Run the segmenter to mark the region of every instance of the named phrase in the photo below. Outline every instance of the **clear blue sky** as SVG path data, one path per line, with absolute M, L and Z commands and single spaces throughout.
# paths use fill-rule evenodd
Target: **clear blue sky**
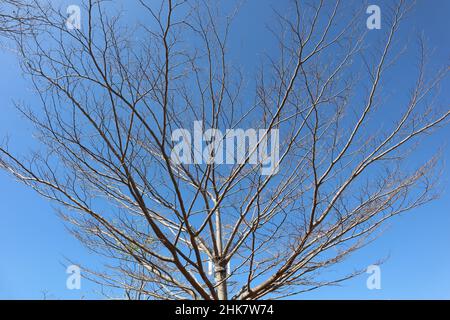
M 390 221 L 382 237 L 357 253 L 339 267 L 348 270 L 367 265 L 389 255 L 389 259 L 381 267 L 381 290 L 367 290 L 366 285 L 367 274 L 343 284 L 339 287 L 326 288 L 297 297 L 303 299 L 450 299 L 450 169 L 447 165 L 444 169 L 441 184 L 443 191 L 441 199 Z M 4 173 L 0 171 L 0 299 L 41 299 L 45 290 L 48 297 L 58 299 L 99 298 L 94 285 L 82 280 L 82 290 L 66 290 L 66 273 L 63 265 L 65 257 L 94 266 L 99 264 L 98 258 L 86 250 L 69 234 L 49 203 L 30 190 L 16 182 Z M 11 101 L 23 99 L 29 103 L 36 102 L 27 82 L 22 78 L 17 62 L 12 54 L 2 50 L 0 56 L 0 142 L 7 134 L 17 150 L 26 152 L 32 145 L 32 131 L 25 120 L 19 116 Z M 448 63 L 450 56 L 450 0 L 420 0 L 401 32 L 406 38 L 412 30 L 423 30 L 440 61 Z M 239 58 L 242 64 L 255 62 L 255 52 L 270 49 L 271 45 L 264 33 L 264 25 L 270 22 L 271 13 L 269 0 L 246 0 L 236 26 L 240 29 Z M 446 127 L 428 141 L 421 154 L 423 158 L 432 150 L 449 142 L 450 128 Z M 442 156 L 447 163 L 450 159 L 450 147 L 446 145 Z M 448 84 L 443 91 L 443 98 L 448 101 L 450 94 Z M 372 4 L 379 4 L 383 11 L 383 1 L 373 1 Z M 399 71 L 407 74 L 407 69 Z M 411 161 L 421 160 L 416 158 Z

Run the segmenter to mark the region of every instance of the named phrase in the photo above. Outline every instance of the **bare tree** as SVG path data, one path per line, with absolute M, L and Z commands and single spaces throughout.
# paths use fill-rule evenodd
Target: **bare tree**
M 236 11 L 226 14 L 206 1 L 193 4 L 183 1 L 139 1 L 141 15 L 132 24 L 114 11 L 109 2 L 90 0 L 82 7 L 83 27 L 70 31 L 65 25 L 65 11 L 41 1 L 30 1 L 31 16 L 38 16 L 39 31 L 24 36 L 22 32 L 13 33 L 24 71 L 29 75 L 41 103 L 29 107 L 18 105 L 19 110 L 34 124 L 41 147 L 28 158 L 19 157 L 5 144 L 0 149 L 0 166 L 45 197 L 60 205 L 62 215 L 70 224 L 75 235 L 91 249 L 109 259 L 109 269 L 101 271 L 87 270 L 88 277 L 100 284 L 124 290 L 129 299 L 241 299 L 280 298 L 338 283 L 359 274 L 359 270 L 350 270 L 342 277 L 330 278 L 325 271 L 371 240 L 382 223 L 394 216 L 423 204 L 435 197 L 432 187 L 436 177 L 437 156 L 415 168 L 407 163 L 419 137 L 444 124 L 449 116 L 448 105 L 437 99 L 439 86 L 447 75 L 448 64 L 436 71 L 426 68 L 429 57 L 423 41 L 418 41 L 418 62 L 408 101 L 390 103 L 387 75 L 395 79 L 401 75 L 391 72 L 404 54 L 396 36 L 409 7 L 402 1 L 390 8 L 383 8 L 383 28 L 377 32 L 382 35 L 378 45 L 367 47 L 364 6 L 356 4 L 357 12 L 339 1 L 291 1 L 289 12 L 275 12 L 277 24 L 269 30 L 279 45 L 263 58 L 258 72 L 249 75 L 231 57 L 228 49 Z M 195 121 L 201 121 L 202 127 L 223 130 L 235 128 L 278 129 L 281 141 L 280 156 L 276 175 L 262 175 L 259 166 L 249 164 L 250 151 L 242 164 L 177 164 L 172 161 L 171 153 L 177 141 L 172 140 L 173 130 L 190 126 Z M 213 264 L 214 276 L 208 274 L 208 260 Z
M 31 2 L 24 0 L 2 0 L 0 3 L 0 34 L 7 37 L 13 35 L 24 35 L 33 32 L 33 30 L 37 29 L 43 15 L 45 16 L 46 11 L 44 6 L 39 6 L 44 10 L 40 12 L 35 10 L 36 7 Z

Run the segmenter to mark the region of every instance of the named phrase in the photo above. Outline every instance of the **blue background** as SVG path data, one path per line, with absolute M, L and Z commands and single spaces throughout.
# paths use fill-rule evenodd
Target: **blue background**
M 355 254 L 336 269 L 349 271 L 356 267 L 365 266 L 389 255 L 388 259 L 381 267 L 381 290 L 368 290 L 366 286 L 368 273 L 344 283 L 340 286 L 325 288 L 298 296 L 301 299 L 450 299 L 450 217 L 449 168 L 444 167 L 440 186 L 443 190 L 440 199 L 390 221 L 379 239 Z M 45 297 L 55 299 L 101 298 L 98 287 L 83 279 L 81 290 L 66 290 L 66 275 L 64 264 L 66 257 L 78 262 L 100 267 L 99 259 L 88 251 L 69 234 L 49 203 L 4 173 L 0 171 L 0 299 L 41 299 Z M 15 150 L 26 152 L 32 145 L 32 129 L 14 108 L 12 100 L 36 101 L 28 83 L 23 79 L 17 61 L 12 53 L 7 50 L 1 50 L 0 58 L 0 141 L 8 134 Z M 450 1 L 442 0 L 428 1 L 420 0 L 401 31 L 406 36 L 413 31 L 423 31 L 440 61 L 448 62 L 450 43 Z M 255 52 L 272 47 L 263 31 L 272 16 L 271 1 L 247 0 L 243 5 L 234 30 L 239 29 L 239 40 L 235 43 L 241 63 L 252 65 L 255 60 Z M 427 149 L 444 146 L 443 162 L 450 160 L 450 149 L 446 145 L 450 132 L 448 125 L 427 141 Z M 449 101 L 448 85 L 443 92 L 443 99 Z M 384 1 L 375 1 L 371 4 L 379 4 L 383 13 Z M 124 8 L 128 4 L 122 0 Z M 407 69 L 398 72 L 408 73 Z

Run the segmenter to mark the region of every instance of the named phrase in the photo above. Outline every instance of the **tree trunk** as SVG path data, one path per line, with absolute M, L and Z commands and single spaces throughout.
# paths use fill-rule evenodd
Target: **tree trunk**
M 225 280 L 227 275 L 227 272 L 225 267 L 218 264 L 216 264 L 215 267 L 215 278 L 217 286 L 217 290 L 218 298 L 221 300 L 227 300 L 227 281 Z

